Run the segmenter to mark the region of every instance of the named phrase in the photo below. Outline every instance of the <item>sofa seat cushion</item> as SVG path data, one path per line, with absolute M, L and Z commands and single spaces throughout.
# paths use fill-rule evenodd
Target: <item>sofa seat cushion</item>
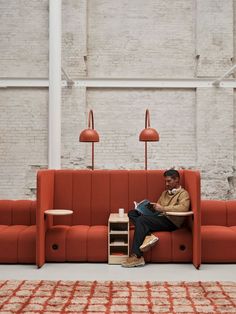
M 66 260 L 66 242 L 67 232 L 69 231 L 70 227 L 71 226 L 63 225 L 55 225 L 57 226 L 53 226 L 47 230 L 46 234 L 45 243 L 45 255 L 46 261 L 56 262 L 65 262 Z
M 154 232 L 153 234 L 159 238 L 159 241 L 153 246 L 149 252 L 150 252 L 150 262 L 171 262 L 172 258 L 171 245 L 171 232 L 167 232 L 163 231 L 164 232 Z
M 86 261 L 99 262 L 107 262 L 108 258 L 108 226 L 96 226 L 78 225 L 72 226 L 60 225 L 56 225 L 47 230 L 46 235 L 46 246 L 45 250 L 46 254 L 46 261 L 59 261 L 63 262 L 68 261 L 75 261 L 82 262 Z
M 172 232 L 165 231 L 159 232 L 154 232 L 152 233 L 160 239 L 149 251 L 144 254 L 145 260 L 147 262 L 188 262 L 192 261 L 192 236 L 191 231 L 186 228 L 182 228 Z M 130 230 L 130 251 L 132 246 L 134 231 L 132 227 Z
M 236 232 L 236 226 L 230 226 L 229 228 L 235 232 Z
M 171 232 L 153 232 L 159 239 L 158 243 L 151 250 L 151 262 L 189 262 L 192 260 L 192 236 L 191 231 L 186 228 L 182 228 Z
M 87 258 L 89 262 L 107 262 L 108 258 L 108 227 L 103 225 L 96 225 L 98 226 L 93 226 L 89 227 L 88 235 L 87 252 Z
M 33 226 L 27 226 L 23 231 L 19 233 L 18 244 L 18 262 L 21 263 L 36 263 L 36 225 L 31 225 Z
M 0 225 L 0 232 L 5 229 L 9 227 L 8 225 Z
M 171 232 L 172 240 L 172 244 L 171 246 L 172 250 L 172 262 L 188 262 L 192 261 L 192 231 L 187 228 L 182 228 Z
M 85 225 L 75 225 L 77 226 L 72 226 L 68 229 L 67 233 L 66 242 L 66 260 L 69 261 L 87 261 L 87 254 L 88 256 L 87 247 L 87 242 L 88 236 L 89 226 Z
M 234 227 L 207 225 L 201 227 L 202 247 L 202 262 L 236 262 L 236 252 L 235 248 L 236 244 L 236 233 Z
M 6 226 L 0 225 L 0 257 L 1 263 L 35 263 L 36 259 L 35 255 L 36 249 L 36 226 L 14 225 L 10 226 Z

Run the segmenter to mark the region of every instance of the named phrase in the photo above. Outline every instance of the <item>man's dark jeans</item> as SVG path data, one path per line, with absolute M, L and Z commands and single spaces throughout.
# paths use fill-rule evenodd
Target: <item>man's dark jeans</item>
M 129 211 L 128 216 L 132 222 L 135 226 L 135 230 L 134 235 L 132 248 L 131 253 L 136 255 L 137 257 L 141 257 L 143 254 L 140 250 L 139 248 L 142 244 L 146 236 L 152 232 L 159 231 L 173 231 L 177 229 L 177 226 L 172 223 L 168 218 L 163 215 L 157 214 L 150 216 L 144 216 L 140 214 L 137 210 L 133 210 Z

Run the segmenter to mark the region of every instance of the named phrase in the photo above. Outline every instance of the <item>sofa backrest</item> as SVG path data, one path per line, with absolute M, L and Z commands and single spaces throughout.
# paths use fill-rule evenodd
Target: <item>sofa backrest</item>
M 226 202 L 227 212 L 227 225 L 230 226 L 236 226 L 236 200 L 229 200 Z
M 165 181 L 163 176 L 164 170 L 151 170 L 149 171 L 141 170 L 55 170 L 54 175 L 54 203 L 53 207 L 57 209 L 73 209 L 73 215 L 65 216 L 54 216 L 54 224 L 58 224 L 75 225 L 79 224 L 90 225 L 102 225 L 107 224 L 108 218 L 110 213 L 118 212 L 118 208 L 123 207 L 127 213 L 133 206 L 133 201 L 140 201 L 145 198 L 151 201 L 157 201 L 162 192 L 165 188 Z M 184 176 L 184 170 L 180 170 L 181 181 L 181 185 L 185 187 Z
M 236 200 L 202 200 L 201 203 L 201 216 L 202 225 L 210 225 L 229 226 L 235 226 L 236 224 Z
M 26 200 L 0 200 L 0 225 L 35 225 L 36 215 L 36 201 Z

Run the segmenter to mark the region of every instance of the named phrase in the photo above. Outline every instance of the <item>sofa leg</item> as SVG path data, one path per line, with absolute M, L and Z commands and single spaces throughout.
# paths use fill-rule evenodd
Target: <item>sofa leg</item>
M 197 270 L 201 270 L 200 269 L 201 264 L 200 264 L 196 266 L 194 264 L 194 266 Z

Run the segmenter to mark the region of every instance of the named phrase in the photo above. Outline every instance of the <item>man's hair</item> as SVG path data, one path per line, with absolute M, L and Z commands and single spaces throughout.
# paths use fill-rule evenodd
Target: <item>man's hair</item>
M 165 176 L 163 177 L 170 177 L 174 179 L 179 178 L 180 178 L 179 172 L 178 171 L 173 169 L 168 169 L 170 170 L 166 170 L 163 175 Z

